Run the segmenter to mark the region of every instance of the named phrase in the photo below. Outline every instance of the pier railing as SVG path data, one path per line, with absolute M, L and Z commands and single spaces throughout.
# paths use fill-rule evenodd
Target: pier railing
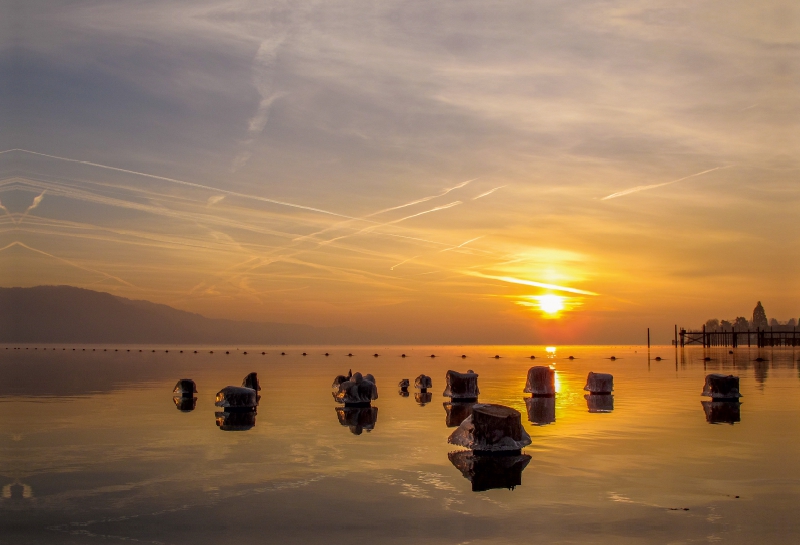
M 716 346 L 725 347 L 752 346 L 763 347 L 786 346 L 800 346 L 800 332 L 795 328 L 791 331 L 775 331 L 771 329 L 761 329 L 742 331 L 733 329 L 728 331 L 722 330 L 709 331 L 703 326 L 702 330 L 688 330 L 681 328 L 675 340 L 680 346 L 695 345 L 701 345 L 705 347 L 712 347 Z

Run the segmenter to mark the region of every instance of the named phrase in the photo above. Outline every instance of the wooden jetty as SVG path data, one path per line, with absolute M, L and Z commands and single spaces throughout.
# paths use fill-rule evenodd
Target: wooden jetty
M 795 328 L 791 331 L 776 331 L 758 328 L 754 331 L 738 331 L 733 329 L 729 331 L 722 330 L 712 331 L 707 331 L 705 326 L 699 331 L 687 330 L 682 327 L 679 331 L 676 325 L 676 333 L 675 344 L 680 346 L 695 345 L 701 345 L 705 347 L 736 347 L 745 345 L 749 347 L 753 345 L 760 347 L 800 346 L 800 332 Z

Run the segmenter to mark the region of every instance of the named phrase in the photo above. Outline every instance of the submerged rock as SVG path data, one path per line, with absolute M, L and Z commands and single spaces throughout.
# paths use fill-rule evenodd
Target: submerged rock
M 735 400 L 743 396 L 739 392 L 739 377 L 731 375 L 715 374 L 710 374 L 705 377 L 705 384 L 702 393 L 703 396 L 708 396 L 714 399 L 726 399 Z
M 197 392 L 196 386 L 195 382 L 191 379 L 180 379 L 177 383 L 173 390 L 173 394 L 176 395 L 190 397 Z
M 465 373 L 460 373 L 452 370 L 448 370 L 446 376 L 446 387 L 443 396 L 453 399 L 472 400 L 477 400 L 479 395 L 478 382 L 478 374 L 470 370 Z
M 587 378 L 587 382 L 584 388 L 585 391 L 588 391 L 592 394 L 610 394 L 613 390 L 613 377 L 611 374 L 590 372 Z
M 500 455 L 483 455 L 467 450 L 451 452 L 447 456 L 451 462 L 472 484 L 472 492 L 479 492 L 494 489 L 507 489 L 512 490 L 517 486 L 521 486 L 521 474 L 531 460 L 531 456 L 524 454 Z
M 247 409 L 254 410 L 258 402 L 256 391 L 250 388 L 230 386 L 226 386 L 216 394 L 215 402 L 215 406 L 233 409 Z
M 554 370 L 547 366 L 535 366 L 528 369 L 527 381 L 523 392 L 530 393 L 534 396 L 555 396 L 555 374 Z
M 259 380 L 256 372 L 251 372 L 244 378 L 242 383 L 242 387 L 253 389 L 257 392 L 261 390 Z
M 531 443 L 531 438 L 524 429 L 521 422 L 521 414 L 513 408 L 495 404 L 475 404 L 472 408 L 472 412 L 448 438 L 448 443 L 457 445 L 480 452 L 517 451 Z
M 741 403 L 737 401 L 701 401 L 704 410 L 707 422 L 711 424 L 721 424 L 725 423 L 731 425 L 740 422 L 740 409 Z
M 196 407 L 197 397 L 179 396 L 174 396 L 173 401 L 177 409 L 182 412 L 189 412 L 193 411 Z
M 425 391 L 415 392 L 415 400 L 420 406 L 424 406 L 432 401 L 432 393 Z
M 339 422 L 343 426 L 347 426 L 354 435 L 359 435 L 365 430 L 368 432 L 374 429 L 377 419 L 378 407 L 350 407 L 346 406 L 335 408 Z
M 256 423 L 256 411 L 245 412 L 234 411 L 215 412 L 216 425 L 223 431 L 246 431 L 252 429 Z
M 584 396 L 587 402 L 587 408 L 590 413 L 611 413 L 614 409 L 614 396 L 610 394 L 588 394 Z
M 432 378 L 424 374 L 420 374 L 415 380 L 415 388 L 425 392 L 427 389 L 432 387 Z
M 463 421 L 472 414 L 472 407 L 477 403 L 473 402 L 465 402 L 453 401 L 443 403 L 446 413 L 446 427 L 451 428 L 460 426 Z
M 555 412 L 555 397 L 541 397 L 531 397 L 525 399 L 528 417 L 528 421 L 540 426 L 551 424 L 556 421 Z
M 334 395 L 335 400 L 346 405 L 369 405 L 372 400 L 378 399 L 378 393 L 374 378 L 370 373 L 363 376 L 357 371 L 350 379 L 340 384 Z

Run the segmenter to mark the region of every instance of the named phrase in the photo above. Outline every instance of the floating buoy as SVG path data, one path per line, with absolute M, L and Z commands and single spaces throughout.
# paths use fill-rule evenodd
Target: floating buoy
M 615 361 L 617 358 L 616 357 L 612 355 L 609 359 L 613 361 Z
M 262 351 L 261 355 L 262 353 L 262 355 L 266 355 L 266 352 Z
M 430 355 L 431 358 L 435 358 L 437 356 L 433 354 Z
M 349 357 L 353 357 L 353 354 L 352 353 L 348 353 L 347 356 Z
M 229 354 L 229 351 L 224 352 L 227 354 L 225 355 Z
M 704 357 L 703 361 L 711 361 L 711 357 L 707 356 L 705 357 Z
M 531 355 L 530 358 L 531 360 L 532 358 L 532 360 L 536 358 L 535 355 Z
M 568 358 L 569 360 L 573 360 L 575 359 L 574 356 L 569 356 Z
M 467 356 L 463 354 L 461 356 L 462 359 L 465 359 Z
M 284 356 L 287 354 L 285 352 L 281 352 L 281 355 Z
M 329 357 L 329 353 L 327 351 L 324 355 L 327 357 L 328 355 Z
M 379 357 L 379 354 L 375 353 L 374 355 L 373 353 L 373 357 Z
M 245 352 L 244 350 L 243 355 L 247 355 L 248 354 L 246 350 Z
M 406 354 L 402 354 L 401 357 L 404 358 L 406 357 Z
M 499 355 L 495 355 L 494 358 L 495 359 L 500 359 L 500 356 Z
M 304 352 L 303 351 L 302 356 L 306 356 L 308 354 Z
M 768 361 L 764 358 L 762 357 L 758 357 L 754 360 L 757 362 L 763 362 Z
M 658 356 L 654 359 L 657 361 L 661 361 L 663 359 L 659 356 Z

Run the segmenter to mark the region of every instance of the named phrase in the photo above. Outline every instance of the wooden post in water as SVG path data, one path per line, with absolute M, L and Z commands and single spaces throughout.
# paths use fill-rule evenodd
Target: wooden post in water
M 703 346 L 704 348 L 707 347 L 706 327 L 705 324 L 703 325 L 702 334 Z
M 674 343 L 677 348 L 678 342 L 678 333 L 677 324 L 675 324 L 674 329 Z
M 650 329 L 648 326 L 647 331 L 647 341 L 648 353 L 650 349 Z

